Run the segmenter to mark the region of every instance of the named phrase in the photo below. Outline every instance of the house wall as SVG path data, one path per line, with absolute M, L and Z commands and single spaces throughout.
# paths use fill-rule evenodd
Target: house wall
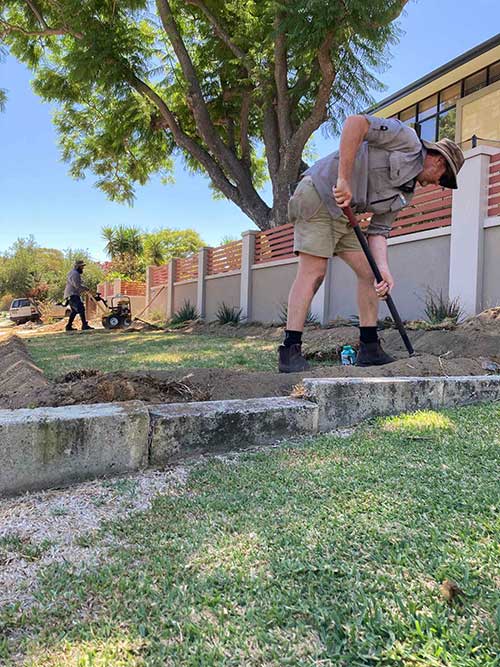
M 483 309 L 495 306 L 500 306 L 500 226 L 499 226 L 484 229 L 484 246 L 483 269 L 483 294 L 482 305 Z M 500 340 L 499 342 L 499 350 L 500 348 Z

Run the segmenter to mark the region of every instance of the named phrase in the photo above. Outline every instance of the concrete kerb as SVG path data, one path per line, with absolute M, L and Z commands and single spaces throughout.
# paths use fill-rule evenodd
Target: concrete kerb
M 481 402 L 500 400 L 500 375 L 489 376 L 419 377 L 363 378 L 327 379 L 304 379 L 305 398 L 318 406 L 318 431 L 322 432 L 354 425 L 369 418 L 430 409 L 435 410 Z
M 147 405 L 139 401 L 117 404 L 85 405 L 27 410 L 0 410 L 0 496 L 63 485 L 92 478 L 127 473 L 150 465 L 160 467 L 199 453 L 220 452 L 272 444 L 287 438 L 312 435 L 354 425 L 368 418 L 424 409 L 437 409 L 500 399 L 500 375 L 456 377 L 304 379 L 305 400 L 294 398 L 270 398 L 179 404 Z

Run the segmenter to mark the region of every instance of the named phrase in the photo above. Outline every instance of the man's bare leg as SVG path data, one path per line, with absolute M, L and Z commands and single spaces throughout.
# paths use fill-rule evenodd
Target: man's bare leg
M 309 367 L 308 363 L 302 355 L 301 345 L 302 339 L 302 334 L 306 318 L 313 296 L 320 286 L 324 278 L 327 266 L 328 259 L 299 252 L 299 262 L 297 274 L 289 294 L 287 324 L 284 341 L 279 350 L 279 371 L 287 373 L 307 371 Z
M 303 331 L 304 325 L 309 308 L 314 295 L 322 284 L 326 271 L 328 259 L 303 253 L 299 253 L 298 271 L 289 294 L 287 320 L 287 330 L 296 331 Z
M 374 276 L 370 266 L 363 252 L 361 251 L 346 251 L 339 254 L 339 257 L 348 264 L 355 273 L 357 277 L 357 300 L 359 312 L 360 327 L 372 327 L 377 325 L 379 305 L 379 300 L 374 287 Z
M 357 276 L 357 295 L 360 325 L 360 347 L 357 359 L 356 365 L 361 366 L 383 365 L 391 362 L 395 359 L 384 352 L 378 340 L 377 327 L 379 300 L 374 284 L 374 275 L 365 256 L 362 251 L 347 251 L 339 254 L 339 257 L 351 267 Z

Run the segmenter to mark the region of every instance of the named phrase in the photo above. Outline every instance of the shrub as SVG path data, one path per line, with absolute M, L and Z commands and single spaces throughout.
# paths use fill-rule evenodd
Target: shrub
M 433 324 L 437 324 L 442 322 L 447 319 L 455 323 L 463 316 L 463 310 L 458 297 L 450 300 L 448 297 L 444 297 L 442 291 L 438 293 L 428 287 L 425 299 L 425 306 L 424 310 L 429 322 Z
M 0 298 L 0 311 L 8 311 L 10 307 L 11 303 L 14 299 L 15 297 L 11 294 L 6 294 L 1 297 Z
M 242 308 L 238 309 L 234 306 L 230 306 L 223 302 L 218 305 L 218 309 L 216 314 L 217 320 L 220 324 L 230 324 L 235 325 L 239 324 L 241 318 Z
M 286 303 L 281 304 L 280 316 L 280 324 L 286 325 L 288 313 L 288 304 Z M 316 316 L 312 314 L 309 309 L 306 316 L 305 324 L 309 325 L 320 324 Z
M 199 316 L 195 306 L 188 300 L 185 300 L 183 304 L 179 310 L 175 312 L 172 318 L 170 323 L 174 325 L 177 324 L 198 319 Z

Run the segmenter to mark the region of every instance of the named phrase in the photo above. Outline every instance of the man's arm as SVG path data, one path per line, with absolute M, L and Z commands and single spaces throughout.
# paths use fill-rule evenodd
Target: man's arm
M 339 152 L 339 167 L 337 183 L 333 193 L 338 207 L 345 207 L 349 205 L 352 199 L 352 193 L 351 180 L 354 163 L 357 152 L 368 132 L 369 128 L 369 123 L 365 117 L 360 115 L 355 115 L 347 118 L 344 124 L 341 136 Z
M 383 278 L 383 281 L 379 283 L 375 280 L 375 289 L 379 298 L 385 298 L 388 293 L 390 293 L 394 285 L 394 280 L 390 271 L 388 260 L 387 245 L 387 239 L 384 235 L 368 235 L 368 243 L 373 256 Z

